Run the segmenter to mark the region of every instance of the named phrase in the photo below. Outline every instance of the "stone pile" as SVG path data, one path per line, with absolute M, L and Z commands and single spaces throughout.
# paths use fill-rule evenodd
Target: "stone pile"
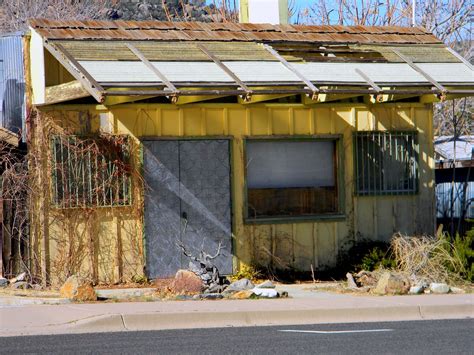
M 33 286 L 37 286 L 28 282 L 26 273 L 24 272 L 16 276 L 16 277 L 9 279 L 3 278 L 5 277 L 0 277 L 0 288 L 4 288 L 8 287 L 14 289 L 19 289 L 24 290 L 33 288 L 37 288 Z
M 437 294 L 456 293 L 464 293 L 464 290 L 456 287 L 451 287 L 444 283 L 429 283 L 422 281 L 414 281 L 403 274 L 388 270 L 381 272 L 371 272 L 363 270 L 353 276 L 350 272 L 346 274 L 348 288 L 353 291 L 362 292 L 370 292 L 379 295 L 395 295 L 412 294 L 433 293 Z

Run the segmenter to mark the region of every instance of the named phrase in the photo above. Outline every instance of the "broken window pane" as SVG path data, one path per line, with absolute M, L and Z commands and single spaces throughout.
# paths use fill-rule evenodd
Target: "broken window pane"
M 247 194 L 248 218 L 308 216 L 338 212 L 336 168 L 336 140 L 304 140 L 300 141 L 276 140 L 249 140 L 246 145 L 247 173 Z

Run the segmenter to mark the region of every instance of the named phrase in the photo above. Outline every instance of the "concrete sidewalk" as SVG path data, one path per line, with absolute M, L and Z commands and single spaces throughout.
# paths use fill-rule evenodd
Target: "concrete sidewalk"
M 26 305 L 19 307 L 8 307 L 0 308 L 0 336 L 97 332 L 170 329 L 209 327 L 280 325 L 299 324 L 354 322 L 387 321 L 462 318 L 474 318 L 474 294 L 463 294 L 400 296 L 379 296 L 339 294 L 319 291 L 308 292 L 301 287 L 283 287 L 295 298 L 281 299 L 255 300 L 189 301 L 138 302 L 42 305 Z

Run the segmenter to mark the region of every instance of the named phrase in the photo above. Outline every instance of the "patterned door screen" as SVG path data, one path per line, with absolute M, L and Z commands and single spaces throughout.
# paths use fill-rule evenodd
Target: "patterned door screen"
M 148 277 L 152 278 L 173 276 L 178 269 L 188 267 L 188 260 L 176 245 L 181 242 L 194 256 L 202 250 L 214 255 L 220 241 L 222 245 L 220 255 L 215 261 L 221 273 L 232 274 L 230 177 L 229 142 L 225 140 L 186 140 L 180 141 L 156 140 L 154 141 L 144 141 L 144 171 L 146 187 L 145 196 L 145 214 L 146 264 Z

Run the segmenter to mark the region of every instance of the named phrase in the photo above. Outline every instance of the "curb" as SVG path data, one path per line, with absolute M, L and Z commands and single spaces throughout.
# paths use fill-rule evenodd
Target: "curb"
M 421 320 L 474 318 L 474 305 L 444 305 L 442 306 L 403 306 L 380 308 L 351 308 L 299 310 L 227 312 L 162 313 L 124 314 L 117 314 L 102 316 L 86 319 L 73 323 L 69 329 L 74 332 L 134 331 L 176 329 L 229 327 L 317 324 L 334 323 L 375 322 Z

